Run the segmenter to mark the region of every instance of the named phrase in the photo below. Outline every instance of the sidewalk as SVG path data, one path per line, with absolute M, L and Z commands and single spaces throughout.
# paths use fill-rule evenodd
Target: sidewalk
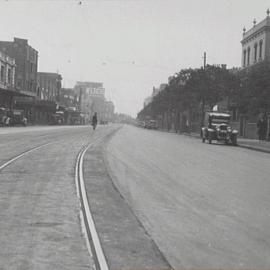
M 238 146 L 241 147 L 246 148 L 257 151 L 268 153 L 270 153 L 270 143 L 269 141 L 265 141 L 261 142 L 259 140 L 253 139 L 238 138 Z M 186 135 L 198 138 L 200 138 L 200 134 L 196 133 L 189 133 L 191 134 L 183 133 Z

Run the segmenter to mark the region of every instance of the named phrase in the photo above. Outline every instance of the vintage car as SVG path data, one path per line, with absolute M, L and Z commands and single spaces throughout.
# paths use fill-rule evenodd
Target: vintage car
M 228 144 L 230 143 L 233 145 L 237 145 L 237 141 L 238 131 L 229 126 L 230 116 L 231 115 L 227 113 L 215 112 L 206 112 L 205 114 L 204 125 L 201 130 L 202 141 L 204 143 L 206 139 L 211 144 L 213 140 L 226 142 L 224 143 Z
M 21 125 L 26 126 L 27 124 L 27 118 L 25 116 L 24 110 L 16 109 L 12 110 L 8 110 L 7 112 L 7 116 L 10 118 L 9 125 L 15 126 L 13 125 Z
M 62 111 L 56 111 L 55 113 L 51 115 L 51 121 L 50 121 L 52 125 L 60 125 L 64 124 L 64 112 Z
M 9 126 L 11 124 L 10 117 L 8 115 L 8 109 L 7 109 L 3 107 L 1 107 L 0 110 L 0 126 Z
M 153 120 L 149 120 L 145 122 L 145 128 L 150 129 L 157 129 L 158 128 L 157 123 L 157 121 Z

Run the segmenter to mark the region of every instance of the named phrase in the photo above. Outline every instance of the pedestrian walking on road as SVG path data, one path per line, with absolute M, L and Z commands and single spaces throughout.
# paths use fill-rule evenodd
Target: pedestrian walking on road
M 92 124 L 94 131 L 96 129 L 97 123 L 97 113 L 95 112 L 92 118 Z
M 266 139 L 267 125 L 267 120 L 265 116 L 266 115 L 261 114 L 257 122 L 257 132 L 259 139 L 259 141 L 264 141 Z

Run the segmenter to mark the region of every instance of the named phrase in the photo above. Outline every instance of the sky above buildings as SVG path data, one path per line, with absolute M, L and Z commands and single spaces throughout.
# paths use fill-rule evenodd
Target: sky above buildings
M 207 52 L 207 64 L 225 64 L 229 67 L 239 67 L 241 63 L 241 46 L 242 30 L 244 26 L 248 29 L 252 27 L 254 18 L 259 22 L 266 17 L 266 11 L 270 6 L 270 2 L 266 0 L 249 1 L 243 0 L 172 0 L 104 1 L 68 0 L 64 1 L 56 0 L 27 0 L 0 0 L 0 40 L 11 40 L 15 37 L 28 39 L 30 45 L 39 51 L 39 71 L 46 72 L 59 72 L 63 77 L 63 87 L 73 87 L 77 81 L 92 81 L 103 82 L 106 90 L 106 98 L 113 101 L 117 111 L 135 116 L 143 108 L 143 100 L 152 93 L 152 87 L 168 81 L 169 76 L 184 68 L 195 68 L 203 65 L 203 52 Z

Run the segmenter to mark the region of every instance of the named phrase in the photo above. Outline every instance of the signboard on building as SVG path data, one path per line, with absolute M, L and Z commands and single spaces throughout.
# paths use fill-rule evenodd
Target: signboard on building
M 105 93 L 105 89 L 102 87 L 97 88 L 93 88 L 87 87 L 86 89 L 86 93 L 91 97 L 104 97 Z

